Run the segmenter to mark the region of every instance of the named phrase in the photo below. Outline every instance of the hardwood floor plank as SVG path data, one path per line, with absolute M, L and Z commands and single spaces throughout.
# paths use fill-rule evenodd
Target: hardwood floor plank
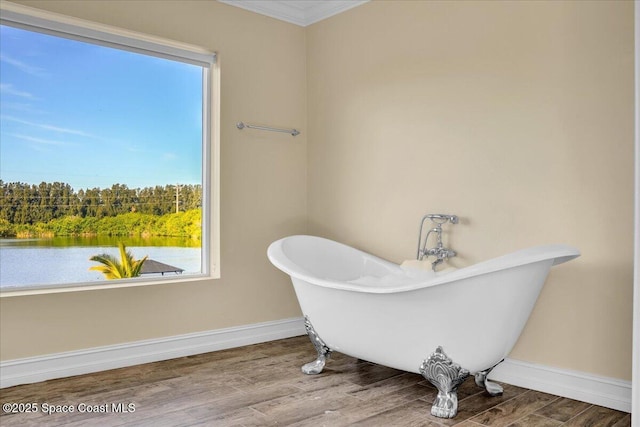
M 625 422 L 627 413 L 597 406 L 592 406 L 564 424 L 566 427 L 618 427 L 620 422 Z M 630 416 L 628 426 L 632 426 Z M 628 427 L 623 424 L 622 427 Z
M 314 417 L 303 420 L 292 425 L 297 427 L 302 426 L 320 426 L 343 427 L 350 426 L 363 420 L 400 406 L 416 401 L 418 406 L 421 407 L 420 414 L 424 414 L 430 411 L 430 405 L 419 398 L 425 398 L 430 399 L 435 398 L 436 392 L 432 389 L 420 384 L 415 384 L 388 394 L 382 394 L 365 401 L 358 400 L 336 411 L 329 411 Z
M 548 394 L 534 391 L 528 391 L 516 397 L 498 405 L 478 415 L 471 420 L 487 426 L 498 427 L 506 426 L 541 408 L 558 399 L 558 396 Z
M 455 427 L 483 427 L 482 425 L 470 420 L 466 420 L 459 423 L 455 424 Z
M 281 424 L 287 425 L 328 412 L 336 411 L 356 401 L 356 398 L 347 395 L 342 393 L 336 393 L 330 389 L 324 389 L 315 391 L 298 393 L 294 395 L 290 395 L 253 405 L 252 408 Z
M 367 363 L 359 363 L 354 365 L 354 369 L 349 376 L 350 381 L 360 386 L 366 386 L 382 380 L 390 378 L 404 374 L 404 372 L 391 368 L 366 362 Z
M 534 414 L 530 414 L 510 424 L 509 423 L 509 427 L 558 427 L 564 424 L 559 421 L 548 418 L 540 415 Z
M 197 425 L 221 427 L 232 427 L 267 426 L 271 423 L 268 418 L 249 407 L 240 408 L 229 412 L 221 413 L 216 409 L 214 405 L 201 405 L 190 409 L 187 414 L 193 421 L 187 426 L 193 426 Z M 149 423 L 149 421 L 156 421 L 152 418 L 145 420 L 145 426 L 155 426 L 155 423 Z M 183 412 L 177 415 L 185 415 Z
M 539 409 L 535 412 L 536 414 L 559 421 L 565 422 L 576 416 L 590 407 L 591 405 L 587 403 L 573 400 L 562 397 Z
M 458 388 L 459 410 L 455 419 L 442 419 L 431 416 L 430 407 L 438 391 L 419 375 L 396 370 L 336 353 L 332 354 L 323 373 L 316 375 L 304 375 L 299 367 L 315 358 L 315 350 L 306 336 L 237 348 L 39 383 L 0 389 L 0 403 L 26 403 L 72 405 L 76 412 L 49 415 L 41 413 L 0 413 L 0 426 L 7 427 L 43 426 L 88 427 L 150 426 L 154 427 L 211 426 L 219 427 L 314 426 L 344 427 L 353 426 L 380 427 L 443 427 L 447 426 L 468 427 L 492 426 L 531 427 L 553 427 L 564 425 L 571 427 L 631 427 L 631 418 L 629 414 L 504 384 L 503 396 L 492 397 L 476 386 L 471 377 Z M 81 412 L 77 410 L 80 404 L 100 405 L 135 404 L 135 411 L 126 413 L 103 413 Z
M 420 375 L 409 373 L 403 373 L 403 374 L 391 377 L 362 387 L 357 390 L 352 391 L 348 393 L 351 396 L 359 398 L 357 399 L 368 400 L 381 395 L 385 395 L 394 392 L 392 391 L 403 389 L 410 386 L 419 384 L 424 379 Z
M 383 426 L 406 427 L 443 427 L 445 425 L 424 416 L 425 412 L 430 411 L 430 407 L 426 407 L 420 400 L 415 400 L 408 403 L 401 405 L 377 415 L 369 417 L 359 422 L 353 423 L 352 426 L 357 427 Z
M 626 414 L 617 422 L 611 427 L 631 427 L 631 414 Z
M 346 393 L 353 391 L 359 390 L 361 387 L 349 381 L 345 375 L 332 371 L 322 372 L 322 375 L 305 375 L 300 372 L 296 374 L 296 377 L 291 379 L 291 385 L 299 388 L 304 391 L 311 391 L 330 388 L 335 388 L 341 392 Z

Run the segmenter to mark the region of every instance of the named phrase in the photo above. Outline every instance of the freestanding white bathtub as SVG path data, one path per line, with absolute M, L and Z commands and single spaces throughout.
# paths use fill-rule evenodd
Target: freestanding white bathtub
M 421 374 L 435 385 L 439 392 L 431 411 L 434 416 L 452 418 L 457 414 L 457 387 L 470 374 L 474 374 L 478 384 L 495 396 L 503 391 L 500 386 L 486 380 L 489 371 L 508 355 L 519 336 L 532 310 L 551 267 L 580 256 L 578 249 L 562 245 L 554 245 L 534 247 L 453 271 L 435 272 L 403 267 L 348 246 L 329 240 L 312 236 L 297 235 L 278 240 L 268 247 L 268 258 L 275 266 L 290 276 L 306 322 L 307 331 L 318 352 L 318 359 L 304 366 L 302 371 L 308 374 L 320 373 L 331 350 L 397 369 Z

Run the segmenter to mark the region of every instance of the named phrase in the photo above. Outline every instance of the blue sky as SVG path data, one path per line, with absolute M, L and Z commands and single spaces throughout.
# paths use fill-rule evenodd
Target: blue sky
M 56 181 L 68 183 L 77 191 L 82 188 L 109 187 L 117 182 L 133 188 L 172 184 L 201 184 L 202 70 L 197 66 L 79 42 L 0 25 L 0 179 L 6 182 L 25 182 L 31 184 Z

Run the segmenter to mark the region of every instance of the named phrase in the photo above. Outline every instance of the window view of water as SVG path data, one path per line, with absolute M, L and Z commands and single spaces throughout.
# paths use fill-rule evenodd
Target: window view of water
M 28 27 L 3 15 L 0 31 L 2 62 L 0 69 L 0 127 L 3 133 L 0 148 L 0 292 L 19 289 L 64 286 L 92 282 L 98 286 L 111 278 L 138 276 L 138 271 L 129 267 L 146 256 L 157 263 L 145 263 L 140 277 L 152 280 L 159 274 L 145 271 L 162 263 L 173 267 L 163 269 L 165 276 L 181 277 L 198 275 L 210 270 L 208 258 L 200 248 L 210 246 L 211 235 L 205 232 L 210 214 L 210 179 L 205 179 L 211 168 L 209 107 L 212 99 L 210 85 L 214 55 L 180 48 L 160 42 L 104 32 L 95 43 L 86 37 L 87 28 L 64 24 L 64 29 L 46 19 L 30 19 Z M 118 244 L 124 244 L 132 257 L 121 257 Z M 108 254 L 100 263 L 89 258 Z
M 94 261 L 90 261 L 90 257 L 105 253 L 110 254 L 119 259 L 118 242 L 122 241 L 135 259 L 141 259 L 146 256 L 150 259 L 184 270 L 180 275 L 201 274 L 201 249 L 198 241 L 185 238 L 149 238 L 73 237 L 56 237 L 48 239 L 0 239 L 0 289 L 6 291 L 14 288 L 35 287 L 65 283 L 70 284 L 77 283 L 107 281 L 103 274 L 89 268 L 100 264 Z M 146 274 L 142 277 L 153 277 L 159 274 L 150 275 Z M 173 272 L 164 274 L 169 276 L 178 274 Z

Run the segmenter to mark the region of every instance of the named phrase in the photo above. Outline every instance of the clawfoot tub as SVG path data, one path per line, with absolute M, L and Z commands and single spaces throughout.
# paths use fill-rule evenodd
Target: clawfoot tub
M 579 251 L 569 246 L 553 245 L 529 248 L 454 271 L 435 272 L 403 267 L 337 242 L 317 237 L 299 235 L 278 240 L 268 247 L 268 257 L 275 266 L 290 276 L 305 319 L 307 332 L 318 353 L 317 359 L 301 368 L 305 374 L 322 373 L 327 357 L 334 351 L 397 369 L 421 374 L 439 390 L 430 413 L 437 417 L 452 418 L 458 413 L 457 387 L 471 374 L 475 375 L 476 383 L 494 396 L 503 393 L 500 386 L 487 380 L 488 373 L 508 355 L 519 336 L 532 310 L 551 267 L 579 256 Z

